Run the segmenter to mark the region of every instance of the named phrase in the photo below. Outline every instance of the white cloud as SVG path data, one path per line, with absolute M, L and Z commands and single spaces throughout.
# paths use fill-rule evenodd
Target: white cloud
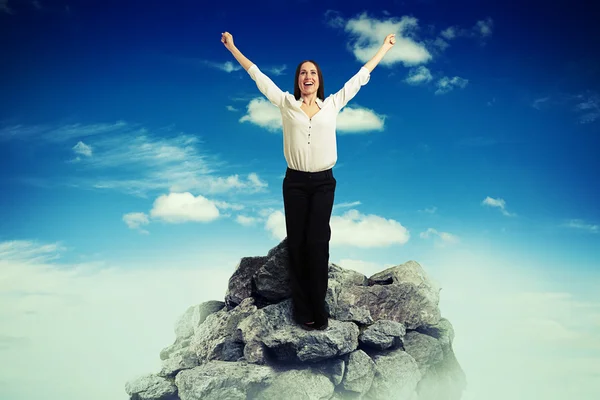
M 428 214 L 433 214 L 437 211 L 437 207 L 433 206 L 433 207 L 426 208 L 422 210 L 418 210 L 419 212 L 430 213 Z
M 377 114 L 372 110 L 366 108 L 346 106 L 338 115 L 337 120 L 337 130 L 340 134 L 349 133 L 361 133 L 375 130 L 382 131 L 384 128 L 385 116 Z
M 347 202 L 336 204 L 334 204 L 333 209 L 334 210 L 342 208 L 346 208 L 355 207 L 363 203 L 359 202 L 361 201 L 356 201 L 352 202 Z
M 239 111 L 238 109 L 232 106 L 228 105 L 226 107 L 228 111 L 236 112 Z
M 80 141 L 71 149 L 77 154 L 83 155 L 87 157 L 91 157 L 92 155 L 92 150 L 91 146 L 87 145 L 81 141 Z
M 161 371 L 160 351 L 175 340 L 173 327 L 176 320 L 189 306 L 209 300 L 224 300 L 228 280 L 238 260 L 230 258 L 222 263 L 202 255 L 199 259 L 153 264 L 140 254 L 144 261 L 141 266 L 111 265 L 102 262 L 83 264 L 48 264 L 34 258 L 27 260 L 12 260 L 0 256 L 0 349 L 2 361 L 0 365 L 0 398 L 15 400 L 42 398 L 50 400 L 84 398 L 92 400 L 126 399 L 125 383 L 141 374 Z M 33 252 L 40 254 L 46 251 L 41 249 Z M 0 243 L 0 247 L 7 247 L 6 243 Z
M 265 69 L 269 74 L 279 76 L 279 75 L 283 75 L 285 70 L 287 69 L 287 66 L 285 65 L 281 65 L 283 66 L 274 67 L 270 67 Z
M 340 216 L 331 215 L 330 224 L 332 233 L 331 234 L 330 246 L 351 246 L 361 248 L 377 248 L 395 245 L 403 245 L 408 241 L 410 236 L 408 230 L 398 222 L 392 219 L 388 219 L 372 214 L 365 215 L 354 209 L 352 209 Z M 274 211 L 268 218 L 265 228 L 271 232 L 272 236 L 280 240 L 286 237 L 285 217 L 284 213 L 280 211 Z
M 36 262 L 35 259 L 7 259 L 0 255 L 0 342 L 2 347 L 0 398 L 20 400 L 38 398 L 41 392 L 48 399 L 85 398 L 90 400 L 125 399 L 124 383 L 144 373 L 154 373 L 160 370 L 159 351 L 174 341 L 174 322 L 188 307 L 208 300 L 223 300 L 229 279 L 239 259 L 208 260 L 203 253 L 189 262 L 172 262 L 172 255 L 165 255 L 165 263 L 151 264 L 145 260 L 139 265 L 107 265 L 105 262 L 69 265 Z M 598 281 L 598 270 L 589 269 L 589 274 L 570 273 L 568 281 L 552 274 L 559 265 L 533 266 L 522 261 L 520 254 L 497 253 L 483 248 L 479 254 L 462 249 L 438 255 L 434 251 L 416 259 L 441 287 L 440 311 L 455 326 L 453 348 L 469 382 L 462 400 L 546 399 L 544 400 L 591 399 L 600 391 L 600 299 L 594 284 Z M 373 262 L 342 256 L 336 263 L 367 275 L 407 261 Z M 245 255 L 266 254 L 267 248 L 251 250 Z M 49 252 L 37 250 L 30 243 L 32 257 Z M 9 242 L 0 243 L 0 249 L 17 248 Z M 37 245 L 45 248 L 60 248 L 57 244 Z
M 211 61 L 205 60 L 201 61 L 210 67 L 229 73 L 243 69 L 242 68 L 241 65 L 240 66 L 238 62 L 234 63 L 231 61 L 227 61 L 223 63 L 219 63 Z
M 249 122 L 276 133 L 281 132 L 282 124 L 281 114 L 278 108 L 265 98 L 263 97 L 259 97 L 250 101 L 247 107 L 247 114 L 240 118 L 239 122 Z
M 267 218 L 265 225 L 265 229 L 270 232 L 272 237 L 278 240 L 282 240 L 286 237 L 287 233 L 285 219 L 285 214 L 281 211 L 277 210 L 272 212 Z
M 576 229 L 584 230 L 593 233 L 598 233 L 600 230 L 600 226 L 599 226 L 595 224 L 591 224 L 587 223 L 580 219 L 572 219 L 568 221 L 563 225 L 563 226 Z
M 419 67 L 411 69 L 405 81 L 410 84 L 415 85 L 426 83 L 432 80 L 432 75 L 430 71 L 427 67 L 423 66 L 419 66 Z
M 480 203 L 485 206 L 489 206 L 499 208 L 504 216 L 515 216 L 516 214 L 508 212 L 506 209 L 506 204 L 505 200 L 500 198 L 496 199 L 495 199 L 488 196 Z
M 457 76 L 451 77 L 453 78 L 445 77 L 441 78 L 436 84 L 438 88 L 435 92 L 436 95 L 440 94 L 444 94 L 450 92 L 456 87 L 464 88 L 468 85 L 468 80 Z
M 198 222 L 209 222 L 219 218 L 219 211 L 214 202 L 200 195 L 195 196 L 188 192 L 184 193 L 171 193 L 161 196 L 154 201 L 153 207 L 149 214 L 153 217 L 157 218 L 169 223 Z
M 532 104 L 532 107 L 538 109 L 538 110 L 542 108 L 542 106 L 548 103 L 549 99 L 549 97 L 542 97 L 544 98 L 539 98 L 534 100 Z
M 477 21 L 474 28 L 473 28 L 475 32 L 483 38 L 485 38 L 492 35 L 493 25 L 493 21 L 490 17 L 486 19 Z
M 452 40 L 452 39 L 456 38 L 457 34 L 457 28 L 452 26 L 447 28 L 440 33 L 441 36 L 448 40 Z
M 149 220 L 147 214 L 140 212 L 132 212 L 127 214 L 123 215 L 123 221 L 127 224 L 130 229 L 139 229 L 141 233 L 148 234 L 149 232 L 139 228 L 143 225 L 149 224 Z
M 234 204 L 223 201 L 214 200 L 213 202 L 218 208 L 227 210 L 228 209 L 236 210 L 237 211 L 241 210 L 245 208 L 245 206 L 240 204 Z
M 346 32 L 350 34 L 351 39 L 348 47 L 359 61 L 367 63 L 381 46 L 385 37 L 391 33 L 396 33 L 396 43 L 378 65 L 388 66 L 398 63 L 402 63 L 406 66 L 412 66 L 428 62 L 432 57 L 426 47 L 415 38 L 418 30 L 418 21 L 415 17 L 404 16 L 400 18 L 390 18 L 381 20 L 369 17 L 365 12 L 356 17 L 345 20 L 337 13 L 328 11 L 325 15 L 332 27 L 343 27 Z
M 235 220 L 238 223 L 245 226 L 250 226 L 256 224 L 258 221 L 259 220 L 255 217 L 250 217 L 242 215 L 238 215 Z
M 435 229 L 431 228 L 429 228 L 424 232 L 420 232 L 420 237 L 424 239 L 429 239 L 432 235 L 436 235 L 437 236 L 442 240 L 442 244 L 455 244 L 459 242 L 459 240 L 458 236 L 451 234 L 447 232 L 440 232 Z
M 36 241 L 18 240 L 0 242 L 0 260 L 9 260 L 27 263 L 46 263 L 61 257 L 61 252 L 68 250 L 60 243 L 42 245 Z
M 579 113 L 578 121 L 582 124 L 590 123 L 600 119 L 600 96 L 596 93 L 592 92 L 577 96 L 576 95 L 577 103 L 575 106 L 575 110 Z

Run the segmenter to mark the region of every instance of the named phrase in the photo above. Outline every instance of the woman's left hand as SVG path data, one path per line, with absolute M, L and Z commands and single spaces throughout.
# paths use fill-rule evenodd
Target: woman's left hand
M 395 43 L 396 42 L 395 35 L 396 34 L 388 34 L 384 40 L 384 46 L 391 48 Z

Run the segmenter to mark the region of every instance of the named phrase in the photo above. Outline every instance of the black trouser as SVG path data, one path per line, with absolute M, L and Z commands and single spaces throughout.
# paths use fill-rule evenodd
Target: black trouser
M 327 320 L 328 316 L 325 306 L 325 300 L 328 282 L 329 242 L 331 237 L 330 218 L 334 201 L 336 182 L 331 169 L 325 171 L 312 173 L 299 171 L 288 168 L 283 183 L 283 194 L 287 235 L 287 243 L 290 265 L 289 273 L 291 294 L 294 308 L 294 319 L 299 323 L 314 321 L 318 326 Z

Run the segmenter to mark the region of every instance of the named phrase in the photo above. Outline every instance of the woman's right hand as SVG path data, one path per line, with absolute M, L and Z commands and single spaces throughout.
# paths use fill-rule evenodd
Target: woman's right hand
M 231 51 L 234 47 L 235 48 L 234 44 L 233 37 L 229 32 L 224 32 L 223 34 L 222 32 L 221 42 L 224 44 L 227 49 Z

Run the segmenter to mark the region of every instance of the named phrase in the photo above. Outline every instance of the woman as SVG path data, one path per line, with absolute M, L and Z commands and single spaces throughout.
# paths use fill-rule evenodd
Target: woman
M 230 33 L 224 32 L 221 41 L 256 83 L 258 88 L 270 102 L 279 108 L 282 116 L 284 155 L 288 166 L 283 183 L 283 194 L 290 266 L 289 274 L 295 321 L 305 329 L 326 329 L 328 325 L 328 315 L 325 302 L 328 280 L 330 221 L 336 184 L 332 169 L 337 160 L 336 133 L 336 119 L 341 110 L 369 80 L 372 71 L 395 42 L 395 34 L 388 35 L 378 52 L 337 92 L 325 98 L 322 72 L 318 64 L 311 60 L 301 62 L 296 69 L 294 84 L 294 95 L 284 92 L 237 49 Z

